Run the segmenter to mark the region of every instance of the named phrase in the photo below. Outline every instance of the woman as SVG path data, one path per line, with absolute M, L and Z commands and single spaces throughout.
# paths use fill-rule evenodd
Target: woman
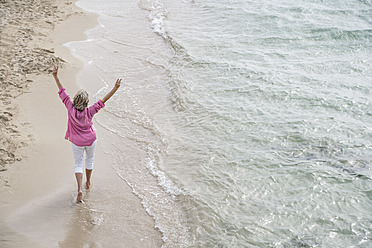
M 72 148 L 75 162 L 75 175 L 78 186 L 77 202 L 81 204 L 83 193 L 82 195 L 83 167 L 83 161 L 84 151 L 86 154 L 85 164 L 86 178 L 86 189 L 91 188 L 91 177 L 93 169 L 94 150 L 96 143 L 96 135 L 92 125 L 93 125 L 92 118 L 99 110 L 105 106 L 106 101 L 110 99 L 115 92 L 119 89 L 122 79 L 117 79 L 117 80 L 112 90 L 101 100 L 88 107 L 89 98 L 88 93 L 84 90 L 79 90 L 74 97 L 73 102 L 62 85 L 58 77 L 58 66 L 54 66 L 53 72 L 53 76 L 59 89 L 58 93 L 68 112 L 68 121 L 65 139 L 69 140 L 72 144 Z

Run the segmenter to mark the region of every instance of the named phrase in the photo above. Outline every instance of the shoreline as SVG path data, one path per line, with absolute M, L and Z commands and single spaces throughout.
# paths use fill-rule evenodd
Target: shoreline
M 92 179 L 94 184 L 92 190 L 84 192 L 86 196 L 86 204 L 75 204 L 76 183 L 73 173 L 73 160 L 70 143 L 63 139 L 67 121 L 66 111 L 57 94 L 58 90 L 50 73 L 53 64 L 46 65 L 43 74 L 37 71 L 29 74 L 25 80 L 29 85 L 25 86 L 22 94 L 11 100 L 13 125 L 17 126 L 19 130 L 14 129 L 22 145 L 17 147 L 14 163 L 6 164 L 6 170 L 2 171 L 0 175 L 4 183 L 0 191 L 0 233 L 3 233 L 0 247 L 71 247 L 75 245 L 94 244 L 100 244 L 99 233 L 111 224 L 110 219 L 117 219 L 119 225 L 128 225 L 137 229 L 133 233 L 129 232 L 121 234 L 122 238 L 115 241 L 117 245 L 124 240 L 131 246 L 158 247 L 162 245 L 160 232 L 156 230 L 154 220 L 147 214 L 140 201 L 133 193 L 131 188 L 122 181 L 110 167 L 99 166 L 107 163 L 110 159 L 100 145 L 97 146 L 95 160 L 96 168 Z M 70 96 L 78 89 L 77 75 L 84 65 L 64 44 L 68 42 L 86 39 L 85 31 L 98 25 L 96 14 L 86 12 L 75 5 L 76 1 L 48 1 L 44 6 L 52 3 L 64 7 L 60 10 L 67 16 L 55 18 L 59 22 L 51 29 L 45 29 L 44 36 L 40 35 L 27 42 L 27 47 L 36 47 L 45 53 L 51 56 L 51 61 L 61 62 L 59 77 Z M 106 200 L 116 196 L 119 206 L 125 206 L 128 216 L 117 216 L 113 213 L 105 212 L 102 200 Z M 80 221 L 94 223 L 88 226 Z M 113 189 L 109 189 L 111 184 L 118 186 Z M 113 236 L 101 238 L 111 240 Z M 39 29 L 36 21 L 34 29 Z M 97 137 L 101 133 L 97 127 Z

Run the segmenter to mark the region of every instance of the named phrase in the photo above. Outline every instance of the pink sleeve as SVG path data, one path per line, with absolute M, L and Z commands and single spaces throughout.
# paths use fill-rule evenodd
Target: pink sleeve
M 68 110 L 72 108 L 73 108 L 73 102 L 72 104 L 71 100 L 64 87 L 62 87 L 59 91 L 58 93 L 60 98 L 61 98 L 62 101 L 65 105 Z
M 88 112 L 91 117 L 93 117 L 93 115 L 97 113 L 101 108 L 105 107 L 105 104 L 100 100 L 98 101 L 92 105 L 93 106 L 88 107 Z

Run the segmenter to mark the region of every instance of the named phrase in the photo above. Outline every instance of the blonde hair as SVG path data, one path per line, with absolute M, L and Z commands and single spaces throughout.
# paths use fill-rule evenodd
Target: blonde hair
M 74 97 L 73 101 L 73 105 L 77 110 L 82 111 L 88 106 L 89 101 L 89 97 L 88 93 L 84 90 L 82 90 L 82 89 L 78 91 Z

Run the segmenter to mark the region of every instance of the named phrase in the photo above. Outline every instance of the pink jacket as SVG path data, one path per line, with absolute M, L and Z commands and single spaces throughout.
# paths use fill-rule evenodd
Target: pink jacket
M 91 146 L 96 139 L 96 134 L 92 126 L 93 125 L 92 118 L 99 110 L 105 106 L 101 100 L 95 103 L 91 106 L 82 111 L 75 109 L 71 100 L 69 96 L 66 92 L 64 86 L 58 92 L 59 96 L 66 107 L 68 111 L 68 120 L 67 129 L 66 133 L 65 138 L 77 146 Z

